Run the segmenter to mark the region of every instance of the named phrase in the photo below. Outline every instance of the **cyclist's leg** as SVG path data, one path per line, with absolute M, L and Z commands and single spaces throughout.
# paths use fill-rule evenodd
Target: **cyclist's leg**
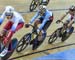
M 34 24 L 35 28 L 37 29 L 39 24 L 41 24 L 43 19 L 41 16 L 40 18 L 35 21 Z
M 10 29 L 12 24 L 14 24 L 10 21 L 8 21 L 4 27 L 1 33 L 4 37 L 5 35 L 9 29 Z
M 19 23 L 16 29 L 16 31 L 17 31 L 22 28 L 23 28 L 24 24 L 25 23 Z
M 64 25 L 60 31 L 62 37 L 63 33 L 63 31 L 66 30 L 66 33 L 69 29 L 67 27 L 70 21 L 68 20 L 67 19 L 64 23 Z
M 10 24 L 10 28 L 8 29 L 9 30 L 8 33 L 5 38 L 4 38 L 3 43 L 4 46 L 5 46 L 5 49 L 2 51 L 1 55 L 4 55 L 3 53 L 5 53 L 5 55 L 7 54 L 8 51 L 9 43 L 11 43 L 11 37 L 13 36 L 14 32 L 18 31 L 20 29 L 23 27 L 24 23 L 19 23 L 16 29 L 16 31 L 11 31 L 11 28 L 13 24 Z M 10 51 L 12 49 L 12 44 L 10 48 Z M 5 52 L 6 52 L 6 53 Z
M 19 23 L 15 31 L 11 31 L 11 27 L 10 30 L 9 29 L 8 33 L 4 40 L 6 41 L 7 44 L 7 40 L 10 44 L 11 38 L 15 32 L 22 28 L 24 24 L 25 23 Z
M 52 22 L 53 21 L 47 21 L 43 27 L 42 31 L 39 36 L 38 39 L 40 41 L 46 36 L 46 32 Z
M 35 28 L 33 30 L 36 30 L 37 29 L 39 24 L 40 24 L 40 19 L 37 19 L 34 23 Z M 32 44 L 33 44 L 34 40 L 33 40 L 29 43 Z M 35 32 L 36 32 L 37 31 L 35 31 Z
M 3 30 L 8 32 L 9 31 L 13 24 L 13 22 L 9 21 L 8 21 L 6 25 L 5 25 Z M 5 37 L 3 41 L 4 41 L 6 37 Z M 11 33 L 10 32 L 10 34 L 11 34 Z M 6 36 L 7 36 L 7 35 L 6 34 Z M 5 45 L 5 44 L 4 43 L 4 45 Z
M 43 19 L 41 16 L 39 19 L 35 21 L 34 25 L 37 30 L 38 26 L 38 25 L 42 23 Z M 37 36 L 36 37 L 37 39 Z M 37 40 L 36 39 L 36 41 L 37 41 Z
M 43 27 L 43 29 L 46 33 L 46 31 L 49 27 L 53 21 L 53 17 L 54 18 L 52 13 L 52 16 L 49 17 L 49 21 L 47 21 Z
M 2 45 L 3 47 L 2 48 L 3 50 L 2 51 L 0 54 L 1 57 L 2 55 L 2 57 L 6 55 L 8 51 L 8 46 L 3 43 L 2 43 L 3 41 L 4 42 L 5 37 L 3 40 L 2 42 L 1 41 Z M 8 21 L 4 27 L 3 30 L 4 32 L 8 31 L 11 27 L 13 23 L 10 21 Z M 3 49 L 3 48 L 4 46 L 6 48 Z
M 70 31 L 73 23 L 74 23 L 74 20 L 70 20 L 68 23 L 66 32 L 67 32 L 66 36 L 69 36 Z
M 74 29 L 72 26 L 72 24 L 75 22 L 72 20 L 68 20 L 66 21 L 67 23 L 67 27 L 65 32 L 63 33 L 62 37 L 62 41 L 64 41 L 70 36 Z
M 2 37 L 6 35 L 7 31 L 10 29 L 12 22 L 10 21 L 8 21 L 1 32 L 0 31 L 0 36 L 2 36 Z

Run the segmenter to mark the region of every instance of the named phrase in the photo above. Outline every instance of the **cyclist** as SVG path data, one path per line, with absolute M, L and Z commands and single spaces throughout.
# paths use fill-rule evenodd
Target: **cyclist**
M 42 5 L 41 4 L 38 8 L 38 10 L 34 16 L 30 21 L 28 25 L 27 23 L 27 26 L 28 28 L 30 23 L 31 25 L 34 21 L 34 25 L 37 29 L 38 27 L 37 31 L 38 34 L 41 35 L 39 37 L 40 39 L 38 39 L 38 43 L 41 41 L 41 38 L 44 33 L 46 36 L 46 31 L 49 27 L 53 20 L 53 13 L 46 8 L 46 6 Z M 38 26 L 40 23 L 41 25 L 39 27 Z M 42 32 L 39 34 L 40 30 Z M 37 18 L 38 18 L 38 19 L 37 20 Z M 39 44 L 37 44 L 37 45 L 38 45 Z
M 65 12 L 67 13 L 63 15 L 60 19 L 55 22 L 59 23 L 60 22 L 69 14 L 68 18 L 65 23 L 65 25 L 68 25 L 66 26 L 67 30 L 66 28 L 67 33 L 67 37 L 68 36 L 73 23 L 75 22 L 75 6 L 71 6 L 68 11 L 69 12 Z
M 0 18 L 0 26 L 5 19 L 6 17 L 8 21 L 5 25 L 1 33 L 0 32 L 0 37 L 2 37 L 7 33 L 5 32 L 9 32 L 7 34 L 3 39 L 3 44 L 5 47 L 5 48 L 0 54 L 0 56 L 5 56 L 7 54 L 8 50 L 8 46 L 11 41 L 11 38 L 15 32 L 16 32 L 23 27 L 24 23 L 24 19 L 23 18 L 19 13 L 15 11 L 14 7 L 10 6 L 6 6 L 4 11 Z

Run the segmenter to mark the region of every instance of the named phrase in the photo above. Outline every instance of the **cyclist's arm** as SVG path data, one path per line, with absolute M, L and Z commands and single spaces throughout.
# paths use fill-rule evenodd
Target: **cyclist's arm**
M 39 13 L 38 11 L 32 19 L 31 19 L 30 23 L 32 24 L 39 15 Z
M 4 20 L 5 18 L 5 13 L 4 11 L 0 18 L 0 23 L 1 25 Z
M 19 22 L 19 20 L 17 18 L 12 26 L 11 30 L 14 31 L 15 31 Z
M 63 20 L 67 15 L 69 12 L 65 12 L 67 13 L 63 15 L 59 20 Z

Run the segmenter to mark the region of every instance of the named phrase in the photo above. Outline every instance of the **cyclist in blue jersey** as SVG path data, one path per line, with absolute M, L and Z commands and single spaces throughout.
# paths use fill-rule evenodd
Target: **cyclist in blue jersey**
M 46 31 L 49 27 L 53 20 L 53 13 L 46 8 L 46 6 L 42 5 L 41 4 L 38 8 L 38 10 L 34 16 L 30 21 L 28 25 L 27 23 L 27 26 L 28 28 L 30 23 L 31 25 L 34 21 L 34 25 L 37 29 L 38 27 L 37 31 L 38 34 L 41 30 L 40 37 L 38 38 L 41 38 L 42 34 L 46 34 Z M 40 39 L 38 39 L 38 42 L 42 40 Z M 41 25 L 39 27 L 38 26 L 40 23 Z

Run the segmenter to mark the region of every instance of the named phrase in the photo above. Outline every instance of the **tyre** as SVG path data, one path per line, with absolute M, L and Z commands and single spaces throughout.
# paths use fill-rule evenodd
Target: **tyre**
M 37 38 L 35 38 L 33 43 L 32 50 L 35 50 L 36 49 L 42 44 L 46 37 L 46 33 L 45 32 L 42 36 L 42 37 L 41 41 L 38 41 L 38 36 L 35 37 Z
M 70 37 L 70 36 L 73 32 L 74 31 L 74 27 L 73 26 L 70 30 L 69 34 L 70 35 L 66 36 L 67 34 L 66 30 L 62 36 L 61 42 L 62 41 L 63 42 Z
M 72 34 L 74 30 L 74 27 L 71 27 L 70 34 Z
M 57 35 L 57 29 L 49 38 L 48 43 L 51 44 L 54 42 L 56 41 L 54 40 L 56 40 L 58 36 Z
M 36 9 L 37 5 L 35 0 L 32 0 L 32 1 L 29 8 L 30 12 L 31 12 Z
M 10 56 L 11 58 L 11 56 L 16 48 L 18 40 L 16 39 L 18 38 L 13 38 L 12 41 L 11 45 L 12 43 L 12 51 L 9 51 L 5 56 L 1 58 L 3 60 L 7 60 Z M 9 49 L 8 48 L 8 50 L 9 50 Z
M 30 42 L 31 38 L 31 33 L 27 33 L 29 34 L 24 35 L 20 40 L 17 45 L 16 50 L 17 52 L 21 52 L 22 51 L 27 47 L 29 42 Z

